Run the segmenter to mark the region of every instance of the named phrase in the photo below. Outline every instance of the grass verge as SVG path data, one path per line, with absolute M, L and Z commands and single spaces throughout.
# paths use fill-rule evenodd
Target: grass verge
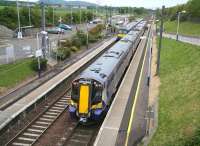
M 200 144 L 200 81 L 200 47 L 184 43 L 178 42 L 174 40 L 164 38 L 163 41 L 163 47 L 161 51 L 161 65 L 160 76 L 161 82 L 159 100 L 159 120 L 158 127 L 157 131 L 149 145 L 152 146 L 199 146 Z
M 0 78 L 1 76 L 0 83 L 0 88 L 4 88 L 11 87 L 22 81 L 31 76 L 35 74 L 35 72 L 31 69 L 30 64 L 31 66 L 32 59 L 24 59 L 26 60 L 21 60 L 16 62 L 12 64 L 0 65 Z
M 179 33 L 183 35 L 194 36 L 195 36 L 199 37 L 200 35 L 200 23 L 188 22 L 180 22 L 180 24 Z M 164 28 L 166 32 L 171 33 L 176 33 L 177 31 L 177 21 L 168 21 L 164 23 Z

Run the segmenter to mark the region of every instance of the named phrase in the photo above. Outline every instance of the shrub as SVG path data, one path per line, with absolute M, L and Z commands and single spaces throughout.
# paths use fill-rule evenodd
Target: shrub
M 43 71 L 47 69 L 47 60 L 43 58 L 40 58 L 40 67 L 41 71 Z M 38 71 L 38 58 L 34 58 L 31 64 L 31 68 L 35 71 Z
M 128 19 L 130 20 L 128 21 L 134 21 L 135 19 L 135 17 L 134 16 L 130 16 Z
M 75 46 L 72 46 L 71 49 L 72 52 L 76 52 L 80 49 Z
M 92 28 L 89 32 L 89 42 L 93 42 L 91 43 L 95 42 L 102 37 L 102 34 L 101 34 L 104 28 L 104 25 L 100 24 L 99 23 L 96 27 Z
M 97 24 L 99 25 L 95 25 L 97 26 L 93 28 L 89 31 L 89 34 L 93 35 L 97 35 L 101 33 L 104 28 L 104 25 L 102 24 Z
M 87 43 L 87 37 L 86 33 L 82 32 L 84 31 L 78 30 L 76 34 L 76 35 L 80 41 L 81 45 L 86 45 Z
M 57 51 L 57 57 L 58 57 L 62 60 L 66 59 L 67 58 L 71 55 L 70 49 L 67 47 L 62 47 L 64 48 L 59 48 Z
M 73 36 L 72 39 L 72 46 L 77 46 L 75 47 L 80 48 L 81 47 L 81 43 L 80 39 L 76 36 Z
M 96 36 L 92 35 L 89 35 L 89 42 L 94 43 L 97 41 L 97 40 Z

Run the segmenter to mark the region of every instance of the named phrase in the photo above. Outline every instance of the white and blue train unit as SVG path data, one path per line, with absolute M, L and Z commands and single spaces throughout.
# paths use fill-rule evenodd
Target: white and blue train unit
M 131 59 L 140 41 L 140 38 L 144 32 L 147 21 L 141 21 L 137 26 L 124 37 L 104 53 L 95 61 L 84 70 L 72 83 L 72 87 L 71 98 L 69 108 L 70 115 L 73 117 L 77 117 L 82 122 L 86 122 L 89 120 L 97 120 L 101 119 L 103 115 L 107 112 L 112 101 L 113 96 L 116 91 L 122 77 L 126 69 L 129 65 Z

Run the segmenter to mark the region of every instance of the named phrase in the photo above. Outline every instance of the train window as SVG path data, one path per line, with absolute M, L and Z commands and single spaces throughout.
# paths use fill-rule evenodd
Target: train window
M 103 78 L 107 77 L 106 76 L 106 74 L 102 73 L 100 73 L 100 77 Z
M 91 68 L 90 70 L 95 72 L 98 71 L 98 72 L 102 69 L 100 68 Z
M 94 85 L 93 87 L 92 94 L 92 101 L 93 105 L 95 103 L 101 102 L 102 98 L 102 89 Z
M 110 51 L 109 53 L 113 53 L 114 54 L 119 55 L 119 52 L 114 51 Z
M 115 57 L 112 55 L 105 55 L 102 57 Z

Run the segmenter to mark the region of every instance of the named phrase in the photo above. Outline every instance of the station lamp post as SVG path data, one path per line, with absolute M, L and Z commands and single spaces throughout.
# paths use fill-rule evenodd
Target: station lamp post
M 177 19 L 178 22 L 177 27 L 176 40 L 177 42 L 179 39 L 179 31 L 180 19 L 181 13 L 186 13 L 186 11 L 184 10 L 180 12 L 178 12 L 178 21 Z

